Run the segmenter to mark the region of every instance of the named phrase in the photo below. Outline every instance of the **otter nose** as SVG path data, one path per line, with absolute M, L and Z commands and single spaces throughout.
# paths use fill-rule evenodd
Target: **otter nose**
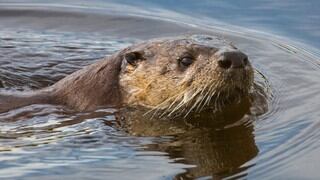
M 248 63 L 248 56 L 243 53 L 239 51 L 223 51 L 225 52 L 220 52 L 218 56 L 218 63 L 219 67 L 224 68 L 222 69 L 240 68 L 244 68 Z

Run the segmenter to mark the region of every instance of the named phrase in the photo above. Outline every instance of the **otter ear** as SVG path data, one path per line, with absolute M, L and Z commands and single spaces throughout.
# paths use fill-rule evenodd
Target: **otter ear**
M 144 58 L 142 53 L 137 51 L 133 51 L 135 52 L 129 52 L 124 55 L 124 59 L 131 65 L 133 66 L 137 66 L 137 63 L 140 61 L 144 60 L 146 58 Z

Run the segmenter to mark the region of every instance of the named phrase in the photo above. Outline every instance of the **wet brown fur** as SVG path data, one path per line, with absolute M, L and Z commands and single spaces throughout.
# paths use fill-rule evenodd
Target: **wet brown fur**
M 0 112 L 4 112 L 11 109 L 32 104 L 42 103 L 53 104 L 62 104 L 80 111 L 93 110 L 101 106 L 115 107 L 128 106 L 142 106 L 147 107 L 153 110 L 164 109 L 170 110 L 170 112 L 179 111 L 186 113 L 194 109 L 201 110 L 205 104 L 212 100 L 219 98 L 219 95 L 230 96 L 243 93 L 249 90 L 253 80 L 253 72 L 251 66 L 244 70 L 239 70 L 226 73 L 225 70 L 218 69 L 215 54 L 221 48 L 199 43 L 187 37 L 183 38 L 172 39 L 172 38 L 148 41 L 143 43 L 126 48 L 111 56 L 71 74 L 50 87 L 38 91 L 23 93 L 26 95 L 0 95 Z M 187 69 L 182 69 L 177 62 L 187 52 L 196 58 L 195 62 Z M 136 66 L 129 65 L 124 58 L 124 55 L 130 52 L 140 52 L 143 56 Z M 241 90 L 241 92 L 235 92 L 236 87 Z M 224 43 L 223 46 L 234 47 Z

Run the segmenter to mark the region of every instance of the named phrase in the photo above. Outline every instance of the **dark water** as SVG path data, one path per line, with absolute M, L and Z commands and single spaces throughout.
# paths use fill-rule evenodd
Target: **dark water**
M 101 109 L 95 112 L 85 113 L 78 113 L 60 106 L 42 105 L 32 105 L 0 114 L 0 175 L 1 179 L 137 179 L 208 179 L 231 178 L 248 179 L 319 179 L 320 155 L 319 111 L 320 105 L 320 59 L 319 46 L 320 38 L 319 1 L 302 2 L 298 1 L 234 1 L 133 1 L 56 1 L 51 3 L 40 1 L 0 1 L 0 90 L 25 90 L 36 89 L 48 86 L 74 71 L 122 48 L 139 41 L 155 37 L 172 36 L 184 34 L 208 34 L 222 36 L 248 54 L 252 63 L 256 70 L 256 86 L 253 99 L 246 100 L 219 113 L 206 113 L 190 121 L 172 122 L 154 122 L 148 119 L 140 119 L 134 126 L 133 130 L 136 135 L 144 134 L 146 136 L 133 136 L 117 127 L 114 114 L 115 109 Z

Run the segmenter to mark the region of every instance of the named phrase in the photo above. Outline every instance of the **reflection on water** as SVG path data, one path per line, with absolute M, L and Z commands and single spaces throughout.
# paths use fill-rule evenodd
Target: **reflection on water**
M 126 2 L 128 6 L 126 13 L 122 11 L 126 6 L 111 6 L 115 14 L 106 13 L 108 6 L 104 1 L 94 1 L 101 5 L 99 9 L 79 8 L 82 3 L 74 3 L 79 7 L 57 8 L 53 7 L 29 6 L 25 9 L 21 6 L 0 6 L 0 92 L 6 90 L 26 90 L 42 88 L 50 85 L 76 70 L 133 43 L 153 37 L 174 36 L 178 34 L 202 33 L 221 36 L 232 42 L 248 55 L 255 69 L 255 86 L 250 97 L 227 107 L 221 112 L 208 111 L 185 119 L 165 120 L 143 115 L 132 114 L 130 110 L 102 109 L 94 112 L 80 113 L 61 106 L 35 105 L 24 107 L 0 114 L 0 178 L 31 179 L 37 178 L 60 179 L 64 178 L 127 179 L 192 179 L 197 177 L 212 178 L 243 178 L 256 179 L 268 177 L 277 179 L 282 178 L 315 178 L 320 176 L 318 170 L 314 167 L 319 167 L 319 137 L 318 124 L 320 101 L 319 64 L 317 52 L 297 46 L 270 36 L 266 37 L 252 31 L 232 30 L 233 27 L 220 24 L 225 30 L 221 30 L 219 26 L 210 26 L 209 19 L 204 18 L 196 22 L 184 18 L 188 16 L 171 11 L 169 6 L 155 4 L 163 8 L 153 14 L 152 18 L 142 16 L 151 10 L 142 9 L 134 3 Z M 236 2 L 217 1 L 206 8 L 204 12 L 209 14 L 209 9 L 214 6 L 214 14 L 219 14 L 219 8 L 233 10 L 241 5 Z M 267 1 L 276 7 L 288 6 L 284 3 L 276 4 L 272 1 Z M 196 13 L 203 6 L 200 2 L 195 8 Z M 188 7 L 181 6 L 180 11 L 185 13 Z M 156 3 L 149 2 L 149 9 Z M 128 15 L 133 12 L 141 16 Z
M 122 127 L 130 133 L 136 136 L 174 136 L 173 141 L 158 143 L 147 145 L 147 150 L 158 151 L 162 151 L 167 152 L 172 159 L 179 159 L 177 162 L 188 164 L 197 165 L 193 168 L 189 168 L 186 172 L 177 175 L 175 179 L 191 179 L 204 176 L 220 178 L 235 174 L 241 171 L 240 166 L 253 158 L 258 154 L 258 149 L 255 143 L 253 132 L 253 123 L 255 115 L 249 113 L 252 106 L 259 101 L 265 101 L 260 106 L 266 107 L 265 96 L 255 92 L 251 99 L 247 98 L 236 104 L 227 106 L 224 111 L 214 112 L 210 110 L 192 116 L 187 119 L 170 119 L 172 120 L 158 119 L 154 115 L 137 114 L 136 111 L 126 112 L 125 119 Z M 255 112 L 259 114 L 264 112 Z

